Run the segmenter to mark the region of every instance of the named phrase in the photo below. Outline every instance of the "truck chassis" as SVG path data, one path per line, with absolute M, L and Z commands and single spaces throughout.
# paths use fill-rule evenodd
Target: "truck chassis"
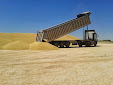
M 51 44 L 58 47 L 65 48 L 63 47 L 69 48 L 69 47 L 72 42 L 72 45 L 79 45 L 79 47 L 82 47 L 84 45 L 87 47 L 89 47 L 93 45 L 95 47 L 97 45 L 97 41 L 89 40 L 68 40 L 70 41 L 66 40 L 68 41 L 54 41 L 48 42 Z
M 97 44 L 97 41 L 89 40 L 78 40 L 77 42 L 80 48 L 81 47 L 83 46 L 81 45 L 85 45 L 87 47 L 91 47 L 89 46 L 94 45 L 94 48 Z

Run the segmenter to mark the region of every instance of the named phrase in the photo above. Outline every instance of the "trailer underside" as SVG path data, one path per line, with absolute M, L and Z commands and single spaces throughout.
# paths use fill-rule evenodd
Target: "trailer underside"
M 84 45 L 87 47 L 92 46 L 90 45 L 96 46 L 97 45 L 97 41 L 89 40 L 68 40 L 70 41 L 66 40 L 62 41 L 64 40 L 60 41 L 54 41 L 48 42 L 51 44 L 55 46 L 63 48 L 64 47 L 68 47 L 66 48 L 70 47 L 70 44 L 75 45 L 79 45 L 79 47 L 82 47 Z

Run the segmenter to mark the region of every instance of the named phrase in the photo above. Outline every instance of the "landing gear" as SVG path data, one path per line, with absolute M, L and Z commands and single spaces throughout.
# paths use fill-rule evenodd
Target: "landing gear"
M 82 45 L 81 41 L 78 41 L 79 48 L 80 47 L 82 47 Z
M 79 44 L 79 47 L 82 47 L 82 44 Z

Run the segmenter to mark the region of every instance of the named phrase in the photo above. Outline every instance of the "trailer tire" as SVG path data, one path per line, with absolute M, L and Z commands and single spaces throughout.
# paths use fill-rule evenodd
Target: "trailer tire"
M 70 46 L 70 42 L 66 41 L 65 44 L 66 47 L 68 48 Z
M 54 42 L 54 46 L 58 47 L 59 43 L 58 42 Z
M 60 42 L 59 44 L 62 49 L 64 46 L 64 42 Z

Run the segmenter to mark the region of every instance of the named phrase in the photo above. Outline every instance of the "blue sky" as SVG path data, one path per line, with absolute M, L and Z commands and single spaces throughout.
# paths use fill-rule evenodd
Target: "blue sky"
M 83 12 L 88 11 L 89 11 L 92 13 L 90 17 L 91 21 L 91 24 L 89 25 L 89 29 L 95 29 L 99 36 L 99 38 L 100 40 L 105 39 L 109 39 L 113 40 L 113 0 L 0 0 L 0 32 L 9 33 L 31 33 L 35 33 L 40 30 L 42 30 L 55 25 L 71 19 L 76 18 L 76 15 Z M 83 29 L 80 29 L 76 31 L 71 33 L 70 34 L 79 38 L 82 39 Z

